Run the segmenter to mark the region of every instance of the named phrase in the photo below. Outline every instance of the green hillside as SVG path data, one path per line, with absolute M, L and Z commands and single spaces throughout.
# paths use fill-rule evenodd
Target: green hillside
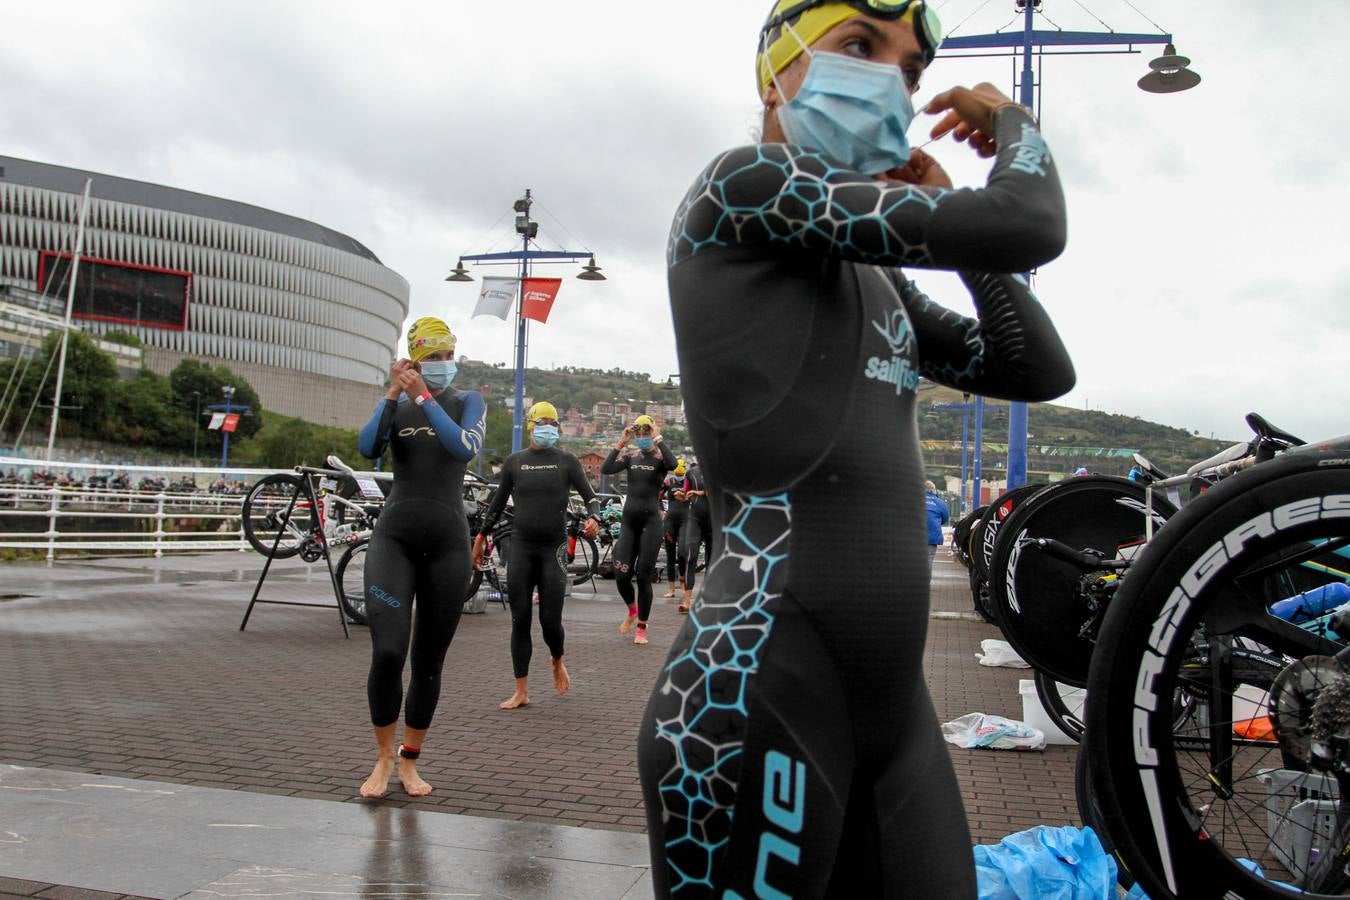
M 1033 477 L 1045 478 L 1071 472 L 1080 466 L 1108 474 L 1125 474 L 1132 464 L 1130 452 L 1141 452 L 1166 471 L 1175 472 L 1226 447 L 1230 442 L 1202 438 L 1187 430 L 1159 424 L 1135 417 L 1049 404 L 1033 404 L 1029 412 L 1029 469 Z M 570 366 L 557 369 L 528 369 L 526 376 L 526 396 L 550 401 L 562 411 L 572 406 L 587 414 L 598 401 L 630 402 L 639 410 L 647 403 L 673 403 L 679 401 L 678 385 L 652 380 L 648 374 L 614 369 L 604 370 Z M 919 392 L 919 427 L 930 472 L 960 468 L 961 409 L 942 409 L 943 404 L 961 404 L 960 392 L 925 382 Z M 490 407 L 502 407 L 514 391 L 514 372 L 505 366 L 462 360 L 456 387 L 484 390 Z M 987 402 L 984 434 L 986 470 L 995 471 L 1006 456 L 1008 410 L 1004 401 Z M 953 448 L 938 446 L 934 442 L 957 442 Z

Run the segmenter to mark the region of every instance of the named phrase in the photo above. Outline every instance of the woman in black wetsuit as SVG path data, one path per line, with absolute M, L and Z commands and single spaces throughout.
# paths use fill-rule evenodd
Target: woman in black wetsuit
M 469 538 L 462 497 L 464 468 L 482 446 L 486 408 L 480 393 L 449 389 L 455 374 L 455 337 L 442 320 L 426 317 L 416 320 L 408 334 L 409 358 L 396 361 L 391 370 L 389 391 L 358 436 L 360 453 L 377 460 L 388 446 L 393 454 L 393 485 L 378 519 L 366 556 L 365 587 L 373 656 L 366 689 L 379 753 L 371 774 L 360 789 L 361 797 L 383 797 L 396 765 L 399 779 L 408 795 L 423 796 L 433 789 L 416 771 L 416 763 L 439 697 L 441 669 L 460 617 L 470 577 Z M 401 675 L 411 645 L 411 672 L 405 705 Z M 404 708 L 405 725 L 402 744 L 395 743 L 400 706 Z
M 721 153 L 695 181 L 675 216 L 668 249 L 668 277 L 689 431 L 708 485 L 717 553 L 650 698 L 638 742 L 656 895 L 686 897 L 975 897 L 970 837 L 957 783 L 924 680 L 921 657 L 928 620 L 928 563 L 916 406 L 919 377 L 989 396 L 1032 401 L 1056 398 L 1073 385 L 1072 363 L 1021 273 L 1057 257 L 1065 243 L 1065 209 L 1055 165 L 1032 114 L 987 85 L 940 92 L 926 108 L 944 117 L 932 128 L 996 159 L 984 188 L 955 190 L 933 157 L 907 146 L 910 98 L 940 42 L 940 27 L 926 3 L 913 0 L 776 0 L 760 38 L 759 85 L 764 111 L 762 142 Z M 971 294 L 977 316 L 971 319 L 932 303 L 902 272 L 902 267 L 956 270 Z
M 636 624 L 634 643 L 640 645 L 648 644 L 647 629 L 652 603 L 652 582 L 662 537 L 661 509 L 659 497 L 666 474 L 677 466 L 676 459 L 655 429 L 654 421 L 648 415 L 641 415 L 625 429 L 618 444 L 601 466 L 601 474 L 612 475 L 627 469 L 628 491 L 621 521 L 620 535 L 613 554 L 615 576 L 619 592 L 627 607 L 627 616 L 619 628 L 619 633 L 627 633 Z M 638 446 L 637 452 L 621 455 L 631 438 Z
M 476 566 L 484 553 L 484 536 L 492 531 L 508 500 L 514 497 L 514 516 L 507 569 L 507 590 L 512 616 L 511 652 L 515 682 L 514 693 L 498 706 L 505 711 L 529 705 L 528 671 L 532 653 L 531 622 L 534 596 L 537 590 L 541 630 L 550 652 L 556 693 L 566 694 L 571 680 L 564 664 L 564 631 L 562 621 L 566 573 L 559 554 L 565 552 L 567 516 L 570 492 L 576 490 L 591 513 L 584 527 L 585 537 L 594 537 L 599 528 L 599 502 L 576 456 L 555 446 L 560 436 L 556 407 L 544 400 L 531 405 L 525 420 L 530 432 L 530 446 L 508 457 L 500 470 L 499 484 L 473 543 L 472 559 Z
M 667 591 L 662 598 L 670 599 L 675 597 L 677 578 L 682 581 L 684 574 L 684 565 L 679 540 L 688 512 L 688 500 L 675 497 L 676 491 L 682 491 L 686 469 L 684 458 L 677 458 L 675 469 L 665 478 L 661 493 L 661 499 L 665 507 L 663 517 L 663 547 L 666 558 Z
M 680 538 L 681 553 L 684 563 L 682 583 L 683 595 L 678 609 L 679 613 L 687 613 L 691 608 L 693 591 L 696 584 L 697 563 L 701 547 L 708 564 L 713 560 L 711 510 L 701 468 L 696 463 L 688 468 L 682 487 L 678 493 L 688 505 L 688 511 Z

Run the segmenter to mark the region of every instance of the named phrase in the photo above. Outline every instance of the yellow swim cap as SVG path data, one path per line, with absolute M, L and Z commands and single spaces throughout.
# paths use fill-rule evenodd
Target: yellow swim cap
M 550 419 L 557 421 L 559 417 L 556 409 L 553 404 L 546 401 L 540 401 L 533 404 L 527 412 L 526 419 L 528 427 L 532 429 L 535 423 L 540 419 Z
M 851 18 L 867 14 L 860 7 L 861 3 L 850 4 L 836 0 L 828 0 L 805 10 L 794 18 L 774 25 L 761 33 L 760 44 L 756 59 L 759 91 L 761 98 L 774 77 L 790 64 L 803 52 L 803 44 L 809 46 L 839 24 Z M 784 12 L 802 4 L 802 0 L 776 0 L 766 20 L 766 25 Z M 920 10 L 925 4 L 915 2 L 897 16 L 914 25 Z
M 634 427 L 654 427 L 654 420 L 649 416 L 644 414 L 637 417 L 637 418 L 634 422 Z
M 409 330 L 407 335 L 409 356 L 413 362 L 419 362 L 431 353 L 443 350 L 456 351 L 456 337 L 443 320 L 433 317 L 422 317 L 415 321 Z
M 683 476 L 687 471 L 685 459 L 681 457 L 677 459 L 677 464 L 673 472 L 676 476 Z

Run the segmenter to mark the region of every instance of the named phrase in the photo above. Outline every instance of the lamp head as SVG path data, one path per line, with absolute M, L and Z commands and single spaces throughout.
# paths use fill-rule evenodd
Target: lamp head
M 1152 71 L 1140 79 L 1137 83 L 1142 90 L 1152 93 L 1173 93 L 1183 91 L 1194 87 L 1200 83 L 1202 77 L 1189 69 L 1190 59 L 1177 54 L 1175 46 L 1168 42 L 1163 55 L 1150 61 L 1149 66 Z
M 594 281 L 607 280 L 605 276 L 601 272 L 600 268 L 596 263 L 593 255 L 587 264 L 583 266 L 583 271 L 576 277 L 580 280 Z
M 472 282 L 473 278 L 467 272 L 463 265 L 462 259 L 460 259 L 455 267 L 444 281 L 451 282 Z

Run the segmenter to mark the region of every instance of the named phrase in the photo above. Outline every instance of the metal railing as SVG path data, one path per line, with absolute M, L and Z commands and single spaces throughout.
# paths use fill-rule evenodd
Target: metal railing
M 169 551 L 250 550 L 242 531 L 241 510 L 244 493 L 191 492 L 76 485 L 9 483 L 0 485 L 0 547 L 44 552 L 49 561 L 60 551 L 143 551 L 158 557 Z M 248 483 L 280 470 L 266 469 L 171 467 L 95 464 L 0 456 L 0 470 L 81 472 L 90 475 L 175 475 L 211 483 L 227 477 Z M 45 530 L 19 530 L 21 522 L 41 524 L 45 522 Z M 192 530 L 179 530 L 189 519 L 196 527 Z M 90 530 L 99 523 L 113 526 L 102 530 Z

